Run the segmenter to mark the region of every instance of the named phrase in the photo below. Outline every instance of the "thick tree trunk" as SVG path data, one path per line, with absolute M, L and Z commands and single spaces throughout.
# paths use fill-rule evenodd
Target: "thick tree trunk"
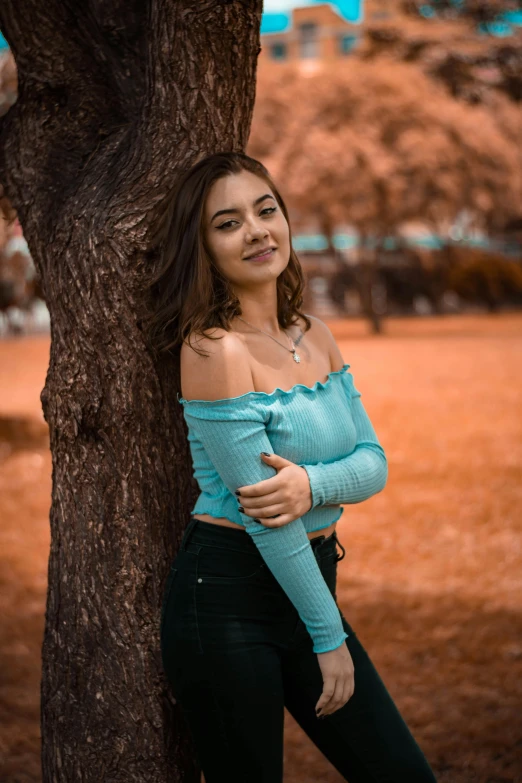
M 334 243 L 335 229 L 335 225 L 330 215 L 326 209 L 319 207 L 318 206 L 317 211 L 319 218 L 321 231 L 327 242 L 327 247 L 326 252 L 334 261 L 340 264 L 341 263 L 340 254 Z
M 50 432 L 53 467 L 51 535 L 41 697 L 43 780 L 55 783 L 199 780 L 189 738 L 163 674 L 159 649 L 159 618 L 163 586 L 196 494 L 182 413 L 175 401 L 180 379 L 177 360 L 156 367 L 145 347 L 134 310 L 162 205 L 179 172 L 203 155 L 222 149 L 245 149 L 254 101 L 262 0 L 88 0 L 84 4 L 66 0 L 2 0 L 0 26 L 16 57 L 20 98 L 0 123 L 0 179 L 19 215 L 33 259 L 41 275 L 51 319 L 50 363 L 41 401 Z
M 369 235 L 363 230 L 361 230 L 359 239 L 360 243 L 359 254 L 359 262 L 356 269 L 356 282 L 358 290 L 363 314 L 368 320 L 371 326 L 372 334 L 378 334 L 382 333 L 382 324 L 380 315 L 375 311 L 373 291 L 377 278 L 377 254 L 375 250 L 368 247 L 368 243 Z

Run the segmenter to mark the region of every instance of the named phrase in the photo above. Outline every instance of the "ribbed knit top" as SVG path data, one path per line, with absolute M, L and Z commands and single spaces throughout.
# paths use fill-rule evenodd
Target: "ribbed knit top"
M 354 383 L 347 363 L 340 369 L 329 373 L 325 381 L 318 381 L 311 387 L 298 383 L 287 391 L 278 387 L 271 393 L 253 391 L 234 397 L 215 400 L 187 400 L 178 395 L 178 401 L 183 405 L 195 478 L 201 490 L 192 513 L 223 517 L 245 526 L 268 566 L 296 608 L 314 642 L 314 652 L 318 653 L 336 649 L 346 637 L 336 603 L 325 582 L 306 533 L 326 528 L 342 515 L 341 504 L 361 502 L 382 490 L 387 480 L 387 460 Z M 277 454 L 303 467 L 308 474 L 313 504 L 304 515 L 279 528 L 268 528 L 240 511 L 234 491 L 274 476 L 278 471 L 263 462 L 261 451 Z

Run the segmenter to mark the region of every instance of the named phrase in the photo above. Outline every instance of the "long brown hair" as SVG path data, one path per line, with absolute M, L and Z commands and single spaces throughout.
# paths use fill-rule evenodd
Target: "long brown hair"
M 213 183 L 220 178 L 246 170 L 262 178 L 270 187 L 289 225 L 288 211 L 282 197 L 263 164 L 243 153 L 226 151 L 213 154 L 200 160 L 179 177 L 165 215 L 165 220 L 159 233 L 157 247 L 159 263 L 147 282 L 146 294 L 149 300 L 141 323 L 151 347 L 158 354 L 179 348 L 192 335 L 202 335 L 207 330 L 217 327 L 230 331 L 229 321 L 242 313 L 239 300 L 232 290 L 228 280 L 217 267 L 206 245 L 203 228 L 203 215 L 206 198 Z M 299 309 L 303 302 L 304 278 L 300 262 L 292 246 L 292 237 L 290 229 L 290 256 L 288 265 L 277 279 L 277 316 L 280 327 L 284 329 L 296 322 L 297 316 L 303 317 L 306 332 L 311 328 L 311 322 Z M 207 334 L 210 339 L 221 339 Z

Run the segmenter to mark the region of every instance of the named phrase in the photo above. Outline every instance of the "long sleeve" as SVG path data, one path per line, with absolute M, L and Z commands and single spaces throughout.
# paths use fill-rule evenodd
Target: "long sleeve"
M 341 378 L 349 402 L 356 433 L 356 444 L 352 452 L 345 457 L 328 463 L 308 464 L 299 463 L 308 473 L 312 498 L 312 508 L 323 505 L 340 504 L 352 504 L 364 501 L 382 490 L 386 484 L 388 473 L 388 466 L 386 456 L 360 398 L 361 394 L 354 385 L 352 373 L 346 372 Z
M 302 519 L 298 518 L 279 528 L 268 528 L 245 514 L 240 514 L 247 532 L 251 537 L 267 565 L 296 609 L 313 641 L 314 653 L 327 652 L 338 647 L 348 635 L 344 630 L 338 607 L 324 579 L 310 544 Z M 266 432 L 266 407 L 254 397 L 248 394 L 232 400 L 219 400 L 215 401 L 191 400 L 185 405 L 184 415 L 189 427 L 202 445 L 226 487 L 233 495 L 236 489 L 259 482 L 276 474 L 276 470 L 264 463 L 260 455 L 260 451 L 275 452 Z

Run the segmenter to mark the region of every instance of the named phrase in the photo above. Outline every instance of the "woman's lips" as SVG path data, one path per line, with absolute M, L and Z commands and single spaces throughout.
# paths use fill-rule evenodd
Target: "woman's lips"
M 246 260 L 255 262 L 259 261 L 263 261 L 270 257 L 275 251 L 276 250 L 270 249 L 268 251 L 261 255 L 246 259 Z

